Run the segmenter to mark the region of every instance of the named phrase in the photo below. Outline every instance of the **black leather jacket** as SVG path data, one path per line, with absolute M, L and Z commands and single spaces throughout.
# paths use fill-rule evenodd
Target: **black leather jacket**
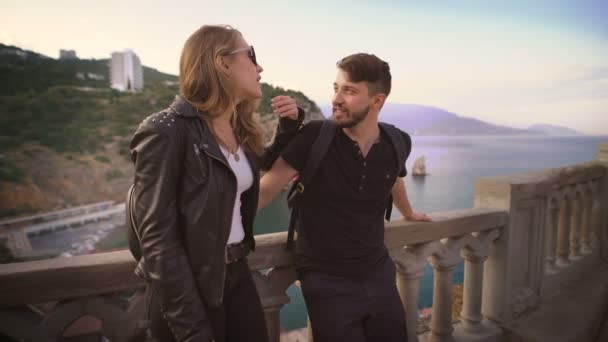
M 232 214 L 237 190 L 236 178 L 209 129 L 194 108 L 183 97 L 177 96 L 175 101 L 165 110 L 151 115 L 141 123 L 131 141 L 131 154 L 135 167 L 133 198 L 135 205 L 135 220 L 143 256 L 135 272 L 144 278 L 158 297 L 163 314 L 173 334 L 177 341 L 209 341 L 214 338 L 205 308 L 219 306 L 222 302 L 225 277 L 225 250 L 230 230 Z M 241 210 L 246 242 L 252 250 L 256 247 L 253 235 L 253 221 L 257 208 L 259 189 L 259 167 L 268 168 L 277 157 L 280 151 L 294 136 L 301 124 L 304 112 L 299 108 L 299 120 L 281 118 L 274 141 L 261 158 L 248 151 L 244 151 L 254 174 L 253 186 L 241 195 Z

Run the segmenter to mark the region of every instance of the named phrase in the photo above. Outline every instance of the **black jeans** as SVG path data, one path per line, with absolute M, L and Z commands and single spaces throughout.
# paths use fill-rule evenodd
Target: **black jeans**
M 244 341 L 265 342 L 269 341 L 264 315 L 259 296 L 245 257 L 240 260 L 226 266 L 226 277 L 223 304 L 218 307 L 206 307 L 206 312 L 214 330 L 215 342 L 239 342 Z M 152 293 L 150 298 L 149 319 L 151 335 L 159 342 L 171 342 L 175 341 L 166 322 L 163 317 L 158 302 L 158 298 Z
M 402 342 L 407 341 L 407 337 L 405 315 L 396 286 L 395 267 L 391 259 L 387 257 L 371 274 L 362 279 L 345 278 L 313 271 L 307 271 L 300 273 L 300 278 L 302 289 L 309 315 L 315 342 L 336 342 L 340 341 L 359 342 Z

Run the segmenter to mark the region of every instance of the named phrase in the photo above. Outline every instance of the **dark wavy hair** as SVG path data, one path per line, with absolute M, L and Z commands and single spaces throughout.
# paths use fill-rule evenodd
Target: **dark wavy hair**
M 359 82 L 363 81 L 368 83 L 368 87 L 370 94 L 374 95 L 380 93 L 382 93 L 388 96 L 391 90 L 391 80 L 392 80 L 389 64 L 372 54 L 358 53 L 345 57 L 337 62 L 337 67 L 344 71 L 348 74 L 350 81 L 355 82 Z

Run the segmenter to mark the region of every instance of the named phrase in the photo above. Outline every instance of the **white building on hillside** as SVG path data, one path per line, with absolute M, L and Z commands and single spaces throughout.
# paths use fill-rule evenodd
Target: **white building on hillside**
M 143 69 L 139 57 L 131 50 L 126 50 L 121 52 L 113 52 L 111 56 L 110 65 L 110 74 L 111 88 L 121 91 L 130 91 L 134 92 L 142 90 L 144 85 L 143 74 Z
M 67 60 L 78 59 L 77 55 L 75 50 L 60 49 L 60 55 L 59 59 L 62 60 Z

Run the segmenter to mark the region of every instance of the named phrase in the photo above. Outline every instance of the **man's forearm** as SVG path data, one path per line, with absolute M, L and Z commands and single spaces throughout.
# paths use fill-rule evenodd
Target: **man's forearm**
M 268 178 L 262 175 L 260 182 L 260 189 L 258 203 L 258 209 L 263 208 L 271 202 L 278 193 L 276 186 L 272 186 L 269 182 Z
M 403 178 L 397 178 L 392 190 L 393 202 L 394 205 L 399 211 L 403 217 L 409 217 L 413 212 L 410 202 L 408 198 Z
M 283 158 L 279 157 L 275 162 L 270 170 L 263 175 L 260 181 L 260 188 L 258 204 L 258 209 L 262 208 L 271 202 L 274 198 L 283 188 L 298 172 L 286 162 Z

